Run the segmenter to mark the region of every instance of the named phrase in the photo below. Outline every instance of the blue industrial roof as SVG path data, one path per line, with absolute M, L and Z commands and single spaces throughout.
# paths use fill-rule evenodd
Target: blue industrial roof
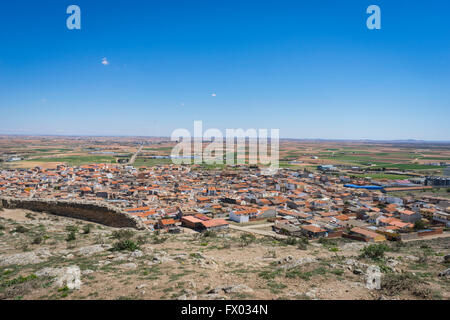
M 363 189 L 374 190 L 381 190 L 384 188 L 380 186 L 370 186 L 372 185 L 366 186 L 362 186 L 351 184 L 345 184 L 344 187 L 353 188 Z

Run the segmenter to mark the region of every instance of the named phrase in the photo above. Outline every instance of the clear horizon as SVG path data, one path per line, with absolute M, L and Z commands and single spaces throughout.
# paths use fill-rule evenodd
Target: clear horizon
M 194 120 L 202 120 L 205 128 L 280 129 L 280 139 L 317 140 L 372 140 L 377 141 L 418 140 L 434 142 L 450 142 L 450 40 L 450 3 L 442 1 L 337 1 L 326 0 L 309 3 L 297 1 L 164 1 L 93 1 L 59 2 L 45 0 L 23 6 L 19 3 L 4 3 L 0 12 L 0 39 L 2 43 L 0 54 L 0 135 L 114 136 L 169 137 L 176 128 L 192 129 Z M 66 7 L 76 3 L 81 9 L 81 30 L 68 30 L 66 26 Z M 368 30 L 366 26 L 366 7 L 376 3 L 381 9 L 381 30 Z

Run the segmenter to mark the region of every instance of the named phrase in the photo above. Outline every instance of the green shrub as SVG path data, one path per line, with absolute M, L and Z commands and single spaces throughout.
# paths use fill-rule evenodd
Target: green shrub
M 246 233 L 245 233 L 240 236 L 241 245 L 243 246 L 247 246 L 256 240 L 256 236 L 252 234 Z
M 74 233 L 78 232 L 78 228 L 77 226 L 69 225 L 70 226 L 66 226 L 65 230 L 68 232 L 72 232 Z
M 91 232 L 92 226 L 91 224 L 86 224 L 88 225 L 84 225 L 83 228 L 83 233 L 85 234 L 89 234 Z
M 298 241 L 305 244 L 309 244 L 309 239 L 307 237 L 303 236 L 301 237 L 300 238 L 299 236 Z
M 40 244 L 42 243 L 44 239 L 42 235 L 38 235 L 33 239 L 32 244 Z
M 382 279 L 381 287 L 387 295 L 396 295 L 404 291 L 409 291 L 413 293 L 417 290 L 419 285 L 423 283 L 418 277 L 409 272 L 399 274 L 395 273 L 387 273 Z
M 277 276 L 277 272 L 275 271 L 263 271 L 259 273 L 258 276 L 262 278 L 267 280 L 271 280 L 275 278 Z
M 304 272 L 301 270 L 297 268 L 293 269 L 292 269 L 286 272 L 285 277 L 290 278 L 299 278 L 306 281 L 310 280 L 313 274 L 314 273 L 310 271 Z
M 29 229 L 28 229 L 21 225 L 17 226 L 13 231 L 14 232 L 22 233 L 26 233 L 29 232 Z
M 216 248 L 218 249 L 222 249 L 220 250 L 225 249 L 230 249 L 231 247 L 231 245 L 229 241 L 228 241 L 224 243 L 220 246 Z
M 121 240 L 113 244 L 112 252 L 113 251 L 134 251 L 139 249 L 139 245 L 133 241 L 128 239 L 129 240 Z
M 35 274 L 31 274 L 31 275 L 23 277 L 24 276 L 20 276 L 16 278 L 2 282 L 0 286 L 3 287 L 10 287 L 15 285 L 24 283 L 38 278 L 37 277 Z
M 428 228 L 428 224 L 423 220 L 417 220 L 414 224 L 414 230 L 421 230 L 426 229 Z
M 264 254 L 265 259 L 266 258 L 276 258 L 277 254 L 276 256 L 276 251 L 274 250 L 270 250 L 268 251 Z
M 139 235 L 137 238 L 137 243 L 140 244 L 146 244 L 148 241 L 148 237 L 145 235 Z
M 361 257 L 369 258 L 373 260 L 380 260 L 384 257 L 384 253 L 389 250 L 389 246 L 382 244 L 372 244 L 360 250 L 362 251 Z
M 155 244 L 160 244 L 165 242 L 168 238 L 169 237 L 161 237 L 155 234 L 152 237 L 152 243 Z
M 202 254 L 198 253 L 190 253 L 189 256 L 190 258 L 197 259 L 202 259 L 204 258 Z
M 72 241 L 76 240 L 76 235 L 75 231 L 70 231 L 72 232 L 69 232 L 66 238 L 66 241 Z
M 390 250 L 394 252 L 400 252 L 401 250 L 407 246 L 404 242 L 400 241 L 395 241 L 392 245 Z
M 340 269 L 334 269 L 330 271 L 332 273 L 336 275 L 341 276 L 344 274 L 344 270 Z
M 333 240 L 321 237 L 322 238 L 319 238 L 318 242 L 322 244 L 324 246 L 335 246 L 333 247 L 337 246 L 337 242 Z
M 129 240 L 133 238 L 135 234 L 132 230 L 125 229 L 121 229 L 121 230 L 114 231 L 112 234 L 112 237 L 119 240 Z
M 214 231 L 208 230 L 202 233 L 202 237 L 206 237 L 215 238 L 217 237 L 217 233 Z
M 285 239 L 284 238 L 283 243 L 284 243 L 288 245 L 296 245 L 298 241 L 297 240 L 295 237 L 289 237 Z
M 26 213 L 25 217 L 32 220 L 36 220 L 35 219 L 34 215 L 30 213 Z

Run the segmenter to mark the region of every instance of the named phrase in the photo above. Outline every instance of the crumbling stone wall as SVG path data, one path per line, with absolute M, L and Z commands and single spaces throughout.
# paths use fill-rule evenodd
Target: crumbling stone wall
M 145 225 L 137 218 L 128 214 L 113 206 L 107 204 L 96 202 L 94 202 L 58 200 L 44 199 L 25 199 L 7 198 L 0 198 L 0 207 L 7 209 L 27 209 L 33 211 L 50 213 L 56 215 L 85 220 L 113 227 L 129 227 L 139 229 L 146 229 Z

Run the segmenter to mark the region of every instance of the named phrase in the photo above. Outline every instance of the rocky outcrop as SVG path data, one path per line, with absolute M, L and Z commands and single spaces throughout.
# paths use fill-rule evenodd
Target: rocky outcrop
M 442 277 L 450 276 L 450 268 L 447 269 L 439 273 L 439 276 Z
M 365 287 L 370 290 L 380 290 L 381 288 L 382 273 L 379 267 L 375 265 L 370 265 L 357 261 L 353 259 L 348 259 L 344 262 L 352 272 L 357 275 L 363 275 L 365 282 Z
M 277 268 L 288 270 L 303 265 L 316 262 L 318 261 L 317 258 L 313 257 L 305 257 L 294 260 L 292 256 L 288 256 L 278 261 L 279 267 Z
M 21 253 L 11 254 L 0 255 L 0 266 L 19 265 L 23 265 L 40 263 L 45 261 L 51 256 L 50 252 L 46 249 L 40 249 L 40 250 L 28 252 Z
M 101 202 L 74 201 L 46 199 L 24 199 L 6 198 L 0 198 L 1 206 L 8 209 L 25 209 L 40 212 L 45 212 L 56 215 L 90 221 L 112 227 L 129 227 L 139 229 L 144 229 L 146 228 L 142 221 L 135 217 L 126 213 L 115 207 Z
M 367 268 L 365 277 L 366 283 L 366 288 L 370 290 L 375 290 L 373 289 L 380 290 L 381 288 L 381 282 L 382 274 L 379 267 L 374 265 L 371 265 Z
M 81 274 L 79 266 L 68 266 L 70 267 L 58 268 L 45 268 L 35 273 L 39 277 L 49 277 L 54 278 L 54 285 L 59 288 L 66 287 L 71 290 L 76 289 L 80 289 L 82 283 L 80 277 L 81 279 Z
M 232 293 L 253 293 L 254 291 L 253 289 L 244 284 L 235 284 L 237 285 L 225 286 L 220 286 L 211 290 L 206 293 L 210 294 L 214 294 L 225 293 L 227 294 Z
M 103 244 L 97 244 L 99 245 L 94 245 L 83 247 L 79 249 L 78 249 L 77 253 L 82 256 L 88 256 L 102 252 L 103 252 L 111 248 L 112 247 L 111 245 Z

